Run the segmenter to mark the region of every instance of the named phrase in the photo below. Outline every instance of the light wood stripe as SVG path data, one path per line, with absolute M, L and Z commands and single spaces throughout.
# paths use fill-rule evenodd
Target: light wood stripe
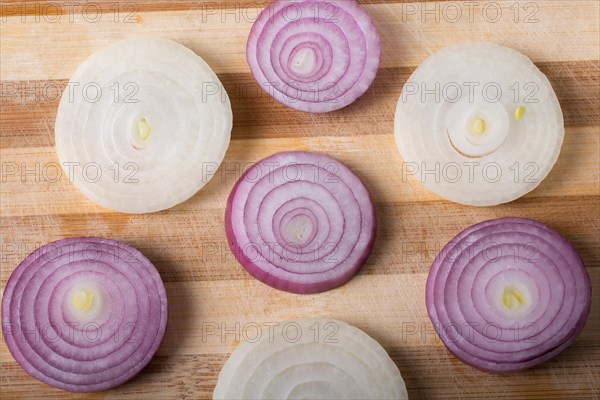
M 39 16 L 41 20 L 45 20 L 46 15 L 49 20 L 58 15 L 65 15 L 86 13 L 92 15 L 99 9 L 105 14 L 113 17 L 115 12 L 119 12 L 125 14 L 130 11 L 139 12 L 172 11 L 201 10 L 207 11 L 225 9 L 256 8 L 263 8 L 269 4 L 271 0 L 240 0 L 228 1 L 196 0 L 178 0 L 166 1 L 142 0 L 117 2 L 112 0 L 96 0 L 87 5 L 83 2 L 73 1 L 64 1 L 58 2 L 50 0 L 4 0 L 3 5 L 0 9 L 0 16 L 4 17 Z
M 23 16 L 47 15 L 51 17 L 55 15 L 66 15 L 85 12 L 92 14 L 97 8 L 112 16 L 117 10 L 121 12 L 131 9 L 137 12 L 176 11 L 196 10 L 211 12 L 215 10 L 235 10 L 249 8 L 263 8 L 270 4 L 273 0 L 228 0 L 224 1 L 204 0 L 183 0 L 161 1 L 149 0 L 121 1 L 117 7 L 115 0 L 95 0 L 90 7 L 81 2 L 75 1 L 64 1 L 58 2 L 51 0 L 3 0 L 4 7 L 0 7 L 0 16 Z M 414 3 L 414 0 L 357 0 L 361 5 L 395 3 Z M 441 3 L 450 1 L 425 0 L 421 2 L 437 2 Z
M 5 239 L 2 244 L 2 259 L 1 282 L 5 283 L 10 273 L 28 254 L 43 244 L 69 236 L 84 236 L 94 232 L 96 236 L 108 237 L 129 242 L 145 254 L 158 268 L 163 279 L 168 282 L 215 281 L 228 280 L 254 280 L 237 262 L 229 248 L 224 230 L 223 210 L 198 209 L 194 211 L 164 213 L 137 217 L 121 214 L 67 214 L 14 217 L 0 219 L 1 230 L 12 232 L 12 239 Z M 433 260 L 447 242 L 462 230 L 475 223 L 491 218 L 518 216 L 532 218 L 545 223 L 562 233 L 578 250 L 589 269 L 600 268 L 600 250 L 594 244 L 597 240 L 598 222 L 588 214 L 577 210 L 594 210 L 600 206 L 600 200 L 594 196 L 578 196 L 573 198 L 553 197 L 543 199 L 545 205 L 561 212 L 553 212 L 539 206 L 540 199 L 525 199 L 491 210 L 453 205 L 445 202 L 393 204 L 377 204 L 378 225 L 377 240 L 372 254 L 360 275 L 410 276 L 415 273 L 426 273 Z M 424 229 L 435 225 L 435 230 Z
M 440 201 L 439 197 L 431 193 L 420 184 L 419 178 L 403 173 L 403 165 L 392 135 L 358 136 L 340 132 L 339 136 L 244 140 L 232 140 L 224 162 L 213 178 L 201 191 L 186 202 L 176 207 L 173 212 L 197 211 L 203 209 L 223 209 L 229 192 L 241 174 L 249 165 L 275 152 L 290 150 L 308 150 L 324 152 L 329 154 L 350 166 L 367 184 L 376 202 L 381 204 Z M 104 214 L 112 212 L 94 204 L 82 195 L 70 182 L 66 173 L 58 170 L 59 164 L 53 147 L 0 149 L 3 184 L 0 192 L 3 196 L 2 216 L 77 214 Z M 563 149 L 557 163 L 547 178 L 528 197 L 576 196 L 597 195 L 600 164 L 597 150 L 600 138 L 597 127 L 568 128 Z M 19 194 L 9 197 L 9 193 Z
M 189 47 L 204 58 L 218 74 L 248 72 L 245 56 L 245 42 L 253 20 L 249 18 L 224 17 L 218 13 L 204 16 L 196 11 L 175 11 L 168 12 L 139 13 L 140 23 L 115 23 L 112 18 L 105 18 L 96 23 L 85 22 L 81 15 L 74 15 L 74 23 L 38 23 L 31 21 L 23 23 L 19 17 L 10 17 L 2 24 L 3 36 L 0 46 L 3 56 L 0 72 L 2 79 L 7 81 L 68 79 L 80 63 L 94 51 L 124 37 L 156 35 L 173 39 Z M 479 14 L 470 23 L 467 12 L 459 22 L 451 23 L 442 18 L 437 23 L 433 15 L 423 24 L 420 15 L 408 15 L 404 4 L 374 4 L 365 6 L 379 28 L 382 44 L 382 68 L 415 67 L 434 51 L 450 44 L 467 41 L 491 41 L 510 46 L 524 53 L 537 62 L 597 60 L 598 56 L 598 32 L 600 22 L 585 17 L 600 13 L 600 3 L 585 0 L 565 2 L 546 0 L 534 2 L 540 7 L 536 17 L 538 23 L 516 23 L 509 11 L 515 0 L 498 0 L 505 12 L 497 23 L 488 22 Z M 51 37 L 52 41 L 46 45 L 40 44 L 40 37 Z M 550 29 L 557 34 L 553 38 L 544 34 Z M 47 57 L 48 46 L 52 47 L 53 57 Z M 548 42 L 540 42 L 541 38 L 547 38 Z M 575 26 L 580 29 L 574 34 Z M 579 26 L 585 20 L 586 26 Z
M 277 138 L 338 135 L 342 133 L 346 136 L 365 135 L 393 135 L 393 119 L 397 101 L 404 85 L 415 68 L 381 69 L 377 78 L 367 94 L 353 105 L 337 112 L 318 116 L 298 112 L 276 102 L 266 92 L 261 89 L 250 74 L 226 74 L 220 76 L 232 102 L 234 120 L 233 139 L 244 139 Z M 0 112 L 0 148 L 54 146 L 54 121 L 60 97 L 67 84 L 66 80 L 53 81 L 2 82 L 5 95 Z M 542 63 L 538 66 L 548 77 L 562 106 L 566 127 L 600 126 L 600 92 L 597 85 L 600 80 L 600 69 L 597 62 L 570 62 Z

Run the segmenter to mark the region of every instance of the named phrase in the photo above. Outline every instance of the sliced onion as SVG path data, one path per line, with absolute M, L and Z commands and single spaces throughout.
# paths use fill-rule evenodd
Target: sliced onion
M 395 119 L 396 142 L 410 175 L 414 175 L 431 191 L 446 199 L 467 205 L 488 206 L 512 201 L 533 190 L 548 174 L 557 160 L 564 137 L 564 128 L 562 112 L 556 96 L 548 79 L 526 56 L 510 48 L 490 43 L 465 43 L 440 50 L 421 64 L 409 79 L 398 102 Z
M 378 33 L 370 17 L 355 0 L 310 0 L 277 0 L 263 10 L 253 25 L 247 44 L 247 60 L 253 74 L 260 86 L 282 104 L 300 111 L 315 113 L 324 113 L 340 109 L 350 104 L 365 93 L 375 78 L 379 65 L 381 48 Z
M 75 72 L 61 99 L 56 120 L 56 149 L 62 165 L 77 188 L 92 200 L 105 207 L 126 213 L 148 213 L 170 208 L 190 198 L 208 181 L 221 162 L 228 147 L 232 125 L 232 112 L 228 96 L 218 78 L 206 63 L 189 49 L 170 40 L 158 38 L 133 38 L 118 42 L 93 54 Z
M 340 321 L 320 317 L 288 321 L 263 329 L 255 343 L 245 342 L 235 350 L 222 368 L 212 399 L 394 399 L 399 400 L 408 399 L 405 384 L 396 365 L 390 358 L 383 347 L 363 331 Z
M 435 328 L 448 349 L 463 362 L 489 372 L 507 372 L 529 368 L 549 360 L 570 345 L 583 329 L 590 310 L 591 300 L 591 285 L 585 266 L 573 246 L 555 231 L 536 221 L 520 218 L 502 218 L 481 223 L 464 230 L 446 245 L 431 267 L 426 288 L 426 299 L 428 311 Z
M 368 258 L 374 243 L 376 228 L 375 208 L 368 191 L 357 176 L 342 163 L 325 155 L 307 152 L 286 152 L 273 155 L 257 163 L 242 176 L 233 189 L 229 197 L 226 210 L 226 231 L 230 246 L 236 258 L 251 275 L 274 288 L 295 293 L 313 293 L 325 291 L 343 284 L 356 274 Z
M 147 365 L 157 350 L 164 336 L 167 320 L 167 300 L 164 285 L 155 267 L 139 251 L 124 243 L 107 239 L 87 237 L 64 239 L 39 248 L 31 254 L 15 269 L 7 283 L 2 300 L 2 318 L 4 339 L 15 360 L 32 376 L 54 387 L 74 392 L 93 392 L 109 389 L 128 381 Z

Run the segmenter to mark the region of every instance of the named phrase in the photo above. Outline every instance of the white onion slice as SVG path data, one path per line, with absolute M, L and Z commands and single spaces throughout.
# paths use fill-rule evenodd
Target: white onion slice
M 363 331 L 338 320 L 319 318 L 286 321 L 263 329 L 259 340 L 254 343 L 246 342 L 234 351 L 222 369 L 212 399 L 398 399 L 408 399 L 405 384 L 396 365 L 381 345 Z
M 229 98 L 218 78 L 206 63 L 189 49 L 170 40 L 159 38 L 133 38 L 118 42 L 91 55 L 75 72 L 61 99 L 56 120 L 56 148 L 61 164 L 79 190 L 98 204 L 111 209 L 128 213 L 147 213 L 168 209 L 190 198 L 208 181 L 221 162 L 228 147 L 232 125 L 232 113 Z
M 558 100 L 547 77 L 523 54 L 506 47 L 490 43 L 466 43 L 445 48 L 434 54 L 419 66 L 409 79 L 398 102 L 395 119 L 396 142 L 405 163 L 403 174 L 414 175 L 431 191 L 451 201 L 473 206 L 489 206 L 513 201 L 534 189 L 548 174 L 558 158 L 564 135 L 563 115 Z

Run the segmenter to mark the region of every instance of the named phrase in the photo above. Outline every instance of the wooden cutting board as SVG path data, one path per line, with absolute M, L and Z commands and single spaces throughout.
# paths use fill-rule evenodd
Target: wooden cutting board
M 1 112 L 1 288 L 20 261 L 37 246 L 69 236 L 96 235 L 127 241 L 147 255 L 160 271 L 168 292 L 170 312 L 168 330 L 157 356 L 137 378 L 115 390 L 83 397 L 96 398 L 209 398 L 223 363 L 253 326 L 303 316 L 326 316 L 340 319 L 364 329 L 385 347 L 402 372 L 412 399 L 600 399 L 600 241 L 599 144 L 600 130 L 599 4 L 597 0 L 573 1 L 416 2 L 375 0 L 362 2 L 380 30 L 383 48 L 382 68 L 371 90 L 351 107 L 326 115 L 310 115 L 286 109 L 257 89 L 244 58 L 245 41 L 254 18 L 267 1 L 231 0 L 216 2 L 177 0 L 121 2 L 102 0 L 73 8 L 64 2 L 2 0 L 1 6 L 0 73 L 2 87 Z M 139 216 L 115 213 L 92 204 L 69 183 L 66 176 L 57 177 L 53 130 L 59 96 L 76 67 L 91 53 L 121 38 L 150 35 L 167 37 L 188 46 L 207 61 L 222 79 L 233 103 L 234 130 L 224 166 L 201 192 L 182 205 L 164 212 Z M 472 208 L 446 202 L 425 190 L 414 178 L 402 179 L 401 160 L 393 140 L 393 112 L 402 87 L 415 67 L 433 52 L 449 44 L 482 39 L 510 46 L 531 57 L 552 82 L 565 114 L 566 136 L 561 156 L 548 178 L 534 192 L 511 204 L 488 208 Z M 562 232 L 581 253 L 593 282 L 594 299 L 591 316 L 583 333 L 568 350 L 539 368 L 508 375 L 490 375 L 466 366 L 450 355 L 433 332 L 424 304 L 424 286 L 430 264 L 440 248 L 463 228 L 480 221 L 503 216 L 532 217 Z M 359 275 L 343 287 L 320 295 L 298 296 L 274 290 L 252 279 L 235 261 L 227 247 L 223 225 L 224 202 L 242 166 L 281 150 L 321 150 L 345 162 L 365 180 L 377 204 L 379 227 L 375 251 Z M 0 346 L 1 398 L 82 398 L 45 385 L 28 376 L 15 362 L 3 342 Z

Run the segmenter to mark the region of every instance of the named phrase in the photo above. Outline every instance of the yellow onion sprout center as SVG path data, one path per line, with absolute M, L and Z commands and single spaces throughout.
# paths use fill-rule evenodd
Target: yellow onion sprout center
M 522 119 L 526 111 L 526 109 L 524 106 L 520 106 L 515 110 L 515 114 L 514 115 L 516 120 L 518 121 Z
M 151 131 L 151 127 L 147 120 L 143 118 L 138 121 L 137 129 L 139 138 L 143 140 L 147 140 L 149 136 Z
M 78 290 L 74 293 L 72 303 L 75 308 L 80 311 L 88 311 L 91 309 L 94 302 L 95 295 L 92 290 Z
M 103 304 L 110 298 L 107 298 L 101 289 L 95 285 L 89 283 L 81 282 L 81 283 L 74 285 L 69 292 L 66 299 L 69 306 L 71 316 L 81 323 L 95 321 L 107 305 Z
M 484 135 L 486 130 L 486 121 L 480 118 L 478 118 L 474 120 L 471 129 L 474 135 L 480 136 Z
M 525 299 L 518 289 L 511 287 L 507 287 L 504 291 L 502 298 L 502 302 L 505 308 L 510 309 L 517 309 L 523 307 L 526 303 Z

